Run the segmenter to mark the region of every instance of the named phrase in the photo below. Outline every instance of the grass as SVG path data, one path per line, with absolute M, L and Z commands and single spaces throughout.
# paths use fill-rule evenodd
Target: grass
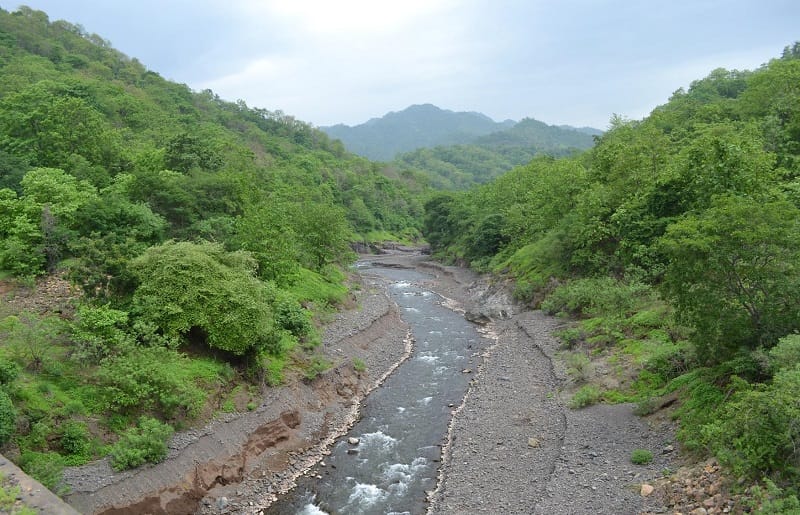
M 650 463 L 653 459 L 653 455 L 651 451 L 644 449 L 636 449 L 631 453 L 630 461 L 634 464 L 641 465 L 645 465 Z

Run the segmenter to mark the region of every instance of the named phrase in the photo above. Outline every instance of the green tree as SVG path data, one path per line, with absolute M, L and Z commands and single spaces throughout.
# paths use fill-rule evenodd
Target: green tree
M 138 316 L 160 328 L 167 337 L 198 338 L 211 347 L 241 355 L 253 350 L 275 351 L 278 340 L 271 304 L 275 297 L 274 287 L 255 278 L 256 263 L 250 254 L 242 251 L 231 253 L 225 251 L 220 244 L 179 242 L 170 241 L 159 246 L 152 247 L 130 263 L 130 268 L 140 283 L 133 296 L 133 309 Z
M 800 289 L 800 210 L 786 201 L 762 201 L 749 198 L 726 196 L 717 199 L 707 211 L 687 217 L 669 227 L 660 244 L 669 264 L 664 277 L 663 291 L 673 302 L 680 318 L 694 328 L 693 339 L 702 352 L 701 356 L 710 361 L 722 361 L 743 347 L 751 349 L 774 345 L 780 337 L 799 329 Z

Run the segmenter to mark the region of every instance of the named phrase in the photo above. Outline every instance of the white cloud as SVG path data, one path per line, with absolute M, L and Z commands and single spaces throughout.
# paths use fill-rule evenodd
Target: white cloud
M 233 4 L 241 16 L 249 19 L 251 33 L 244 36 L 251 47 L 250 58 L 235 69 L 193 85 L 197 89 L 210 88 L 225 98 L 244 98 L 250 105 L 283 110 L 305 120 L 321 125 L 344 121 L 355 124 L 369 117 L 383 114 L 362 105 L 368 99 L 372 105 L 387 105 L 387 97 L 404 106 L 416 102 L 431 101 L 434 93 L 442 89 L 451 90 L 479 69 L 471 61 L 466 9 L 459 8 L 451 0 L 427 1 L 416 0 L 392 3 L 357 0 L 342 2 L 317 2 L 310 0 L 290 2 L 247 0 Z M 269 42 L 258 34 L 270 35 Z

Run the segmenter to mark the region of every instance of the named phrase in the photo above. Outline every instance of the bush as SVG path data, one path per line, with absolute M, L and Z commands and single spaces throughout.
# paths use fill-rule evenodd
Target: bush
M 641 284 L 626 284 L 609 277 L 578 279 L 559 286 L 543 301 L 541 306 L 544 311 L 550 314 L 565 312 L 575 316 L 591 316 L 618 315 L 628 313 L 634 310 L 637 305 L 654 300 L 654 294 L 648 286 Z
M 63 452 L 80 460 L 87 460 L 90 456 L 91 436 L 85 423 L 74 421 L 68 421 L 63 426 L 60 441 L 60 445 Z
M 722 463 L 728 466 L 739 476 L 755 479 L 765 476 L 771 476 L 795 482 L 800 481 L 800 448 L 796 445 L 800 438 L 800 366 L 793 369 L 777 372 L 771 385 L 757 385 L 750 388 L 740 380 L 736 383 L 739 390 L 721 409 L 714 420 L 702 427 L 702 438 Z
M 769 352 L 769 360 L 771 368 L 776 371 L 795 368 L 798 365 L 800 365 L 800 335 L 794 334 L 780 339 L 778 343 Z
M 565 357 L 566 367 L 566 372 L 575 382 L 579 383 L 588 381 L 594 373 L 594 368 L 588 357 L 584 354 L 579 352 L 574 353 L 568 353 Z
M 331 362 L 322 356 L 316 355 L 312 357 L 310 362 L 305 369 L 304 375 L 307 380 L 312 380 L 322 373 L 331 368 L 332 364 Z
M 366 370 L 366 364 L 362 359 L 358 358 L 353 358 L 352 362 L 353 364 L 353 369 L 357 372 L 362 372 Z
M 129 267 L 140 282 L 133 299 L 134 309 L 144 321 L 159 327 L 167 337 L 185 337 L 191 332 L 202 336 L 208 346 L 242 356 L 251 351 L 266 350 L 274 353 L 278 344 L 272 303 L 276 296 L 276 286 L 260 281 L 255 275 L 256 262 L 248 252 L 226 252 L 221 244 L 180 242 L 173 241 L 149 249 L 130 263 Z
M 634 464 L 641 465 L 645 465 L 649 463 L 653 460 L 653 455 L 651 451 L 644 449 L 636 449 L 631 453 L 630 461 Z
M 583 331 L 578 328 L 566 328 L 554 332 L 553 334 L 562 341 L 563 348 L 572 349 L 577 344 L 582 341 L 585 336 Z
M 570 408 L 577 409 L 589 406 L 598 403 L 602 397 L 602 392 L 596 385 L 584 385 L 572 397 L 568 404 Z
M 1 358 L 0 359 L 0 386 L 5 386 L 10 385 L 18 376 L 19 372 L 19 368 L 14 362 Z
M 174 431 L 170 426 L 150 417 L 141 417 L 137 427 L 132 428 L 125 432 L 113 447 L 111 453 L 112 467 L 118 471 L 137 467 L 145 463 L 157 463 L 165 459 L 168 452 L 167 443 Z
M 11 400 L 8 395 L 4 390 L 0 389 L 0 447 L 10 440 L 14 433 L 16 428 L 16 417 L 17 413 Z
M 133 347 L 124 354 L 105 359 L 99 368 L 96 376 L 102 388 L 100 393 L 107 407 L 112 409 L 129 410 L 157 410 L 169 417 L 175 417 L 182 413 L 190 417 L 195 417 L 201 410 L 206 398 L 205 392 L 194 383 L 194 378 L 190 376 L 191 366 L 190 360 L 175 350 L 156 347 Z

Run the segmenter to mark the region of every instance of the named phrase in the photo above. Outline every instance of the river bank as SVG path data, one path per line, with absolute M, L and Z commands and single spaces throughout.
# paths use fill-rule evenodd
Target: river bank
M 651 426 L 633 413 L 630 405 L 598 406 L 571 411 L 562 392 L 568 378 L 556 355 L 559 345 L 551 335 L 561 322 L 538 312 L 517 312 L 505 290 L 465 269 L 428 263 L 420 256 L 402 254 L 366 258 L 381 265 L 416 268 L 433 275 L 425 286 L 447 299 L 447 304 L 486 326 L 496 339 L 472 374 L 471 386 L 461 405 L 456 404 L 448 434 L 442 442 L 443 453 L 437 488 L 429 492 L 429 513 L 601 513 L 630 514 L 666 511 L 654 497 L 642 497 L 640 486 L 661 476 L 664 469 L 672 466 L 672 432 L 668 424 Z M 338 365 L 315 381 L 271 390 L 255 413 L 237 414 L 217 421 L 202 430 L 178 435 L 166 463 L 116 475 L 101 461 L 94 470 L 72 471 L 69 477 L 75 491 L 68 500 L 83 513 L 260 513 L 302 473 L 318 474 L 312 467 L 327 454 L 329 444 L 356 420 L 360 401 L 410 352 L 409 330 L 378 282 L 366 277 L 357 298 L 358 308 L 338 314 L 325 331 L 322 352 Z M 634 449 L 650 449 L 656 458 L 647 466 L 632 465 L 629 458 Z M 352 369 L 353 357 L 367 365 L 360 373 Z
M 409 328 L 400 318 L 397 308 L 389 299 L 382 286 L 367 279 L 354 291 L 356 308 L 339 312 L 325 328 L 320 352 L 334 364 L 332 368 L 312 381 L 295 379 L 290 385 L 266 390 L 260 406 L 251 412 L 224 414 L 205 427 L 176 434 L 169 445 L 170 453 L 164 462 L 130 471 L 114 472 L 107 459 L 66 470 L 64 479 L 71 492 L 65 499 L 81 513 L 125 514 L 154 513 L 184 514 L 197 513 L 254 513 L 275 495 L 287 489 L 294 478 L 309 468 L 323 454 L 326 443 L 345 430 L 356 419 L 358 407 L 366 394 L 410 353 Z M 364 367 L 357 371 L 353 360 L 360 360 Z

